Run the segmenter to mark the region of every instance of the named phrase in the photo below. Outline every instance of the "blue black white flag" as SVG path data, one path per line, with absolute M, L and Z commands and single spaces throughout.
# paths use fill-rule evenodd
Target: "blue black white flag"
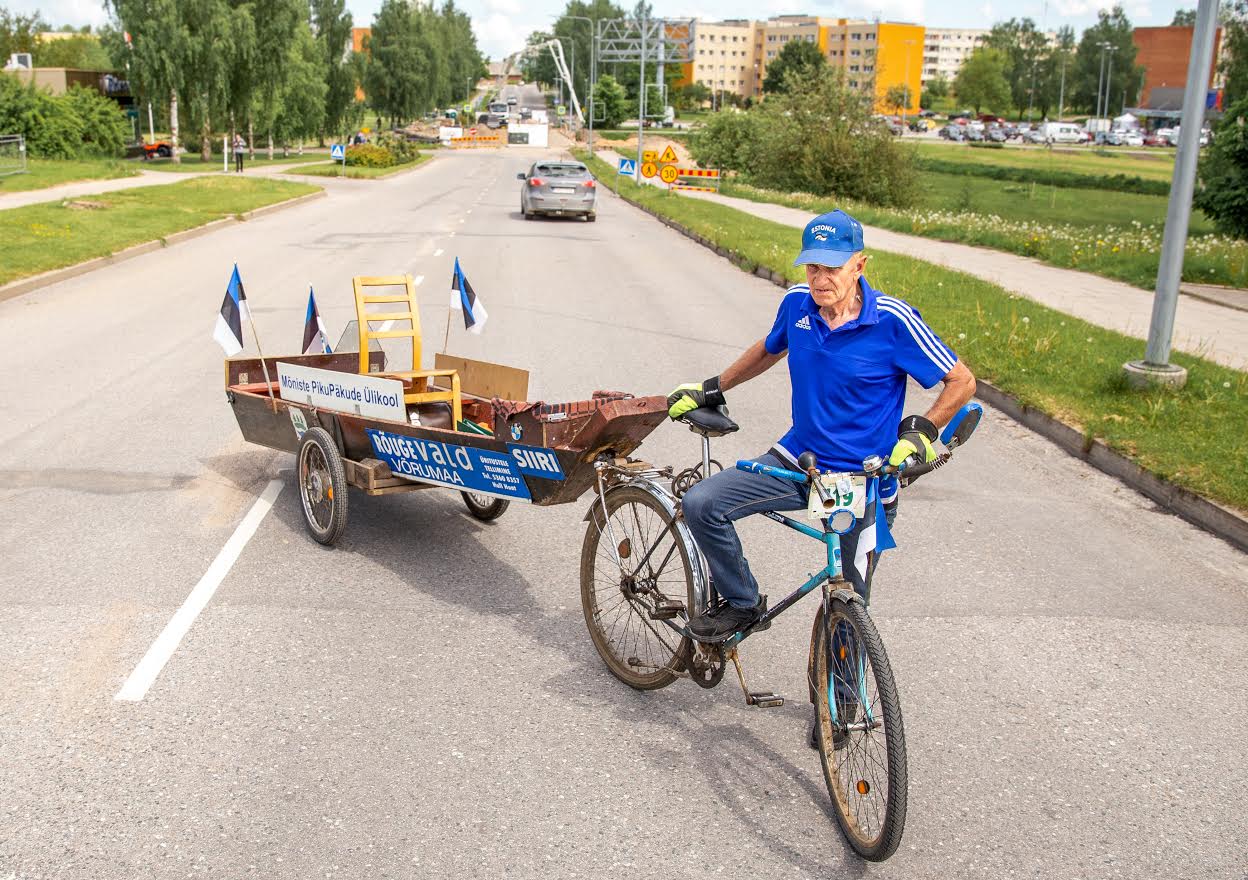
M 242 333 L 242 321 L 251 319 L 242 282 L 235 264 L 212 336 L 221 346 L 228 357 L 234 356 L 244 348 Z
M 476 295 L 461 269 L 456 257 L 452 282 L 452 293 L 450 305 L 452 309 L 462 310 L 464 317 L 465 328 L 471 332 L 477 334 L 481 333 L 488 318 L 486 310 L 482 302 Z
M 328 340 L 327 333 L 314 298 L 313 290 L 310 285 L 303 339 L 303 354 L 329 354 L 333 352 Z
M 884 508 L 885 498 L 890 501 L 896 497 L 897 487 L 895 478 L 885 477 L 878 480 L 868 480 L 868 486 L 865 521 L 859 535 L 854 559 L 852 563 L 855 570 L 865 579 L 867 571 L 868 552 L 882 553 L 897 546 L 889 528 Z

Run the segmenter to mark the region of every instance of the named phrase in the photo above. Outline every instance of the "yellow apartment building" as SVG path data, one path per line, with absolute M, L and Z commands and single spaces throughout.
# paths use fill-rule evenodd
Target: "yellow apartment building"
M 876 112 L 893 113 L 898 109 L 885 104 L 884 97 L 891 87 L 903 82 L 909 86 L 911 100 L 907 112 L 918 113 L 924 63 L 925 27 L 915 24 L 827 18 L 805 15 L 782 15 L 764 21 L 736 20 L 695 22 L 692 60 L 684 66 L 682 84 L 697 82 L 711 89 L 714 99 L 725 92 L 760 100 L 768 66 L 790 42 L 801 40 L 815 44 L 831 64 L 844 70 L 850 86 L 873 95 Z

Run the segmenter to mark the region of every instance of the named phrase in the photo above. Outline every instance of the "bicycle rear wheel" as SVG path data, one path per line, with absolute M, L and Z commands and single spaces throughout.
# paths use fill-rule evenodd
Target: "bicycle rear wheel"
M 656 606 L 682 602 L 687 613 L 694 614 L 694 572 L 686 549 L 693 543 L 686 539 L 684 522 L 675 521 L 659 499 L 642 489 L 626 486 L 610 490 L 605 497 L 611 529 L 607 529 L 601 502 L 596 500 L 583 543 L 581 567 L 581 592 L 584 617 L 596 649 L 612 674 L 633 688 L 644 690 L 659 689 L 674 681 L 693 645 L 656 616 Z
M 879 634 L 862 603 L 833 597 L 826 613 L 821 607 L 811 636 L 812 683 L 816 714 L 816 735 L 824 776 L 840 827 L 853 850 L 868 861 L 884 861 L 898 849 L 904 829 L 907 801 L 907 760 L 900 703 L 892 671 Z

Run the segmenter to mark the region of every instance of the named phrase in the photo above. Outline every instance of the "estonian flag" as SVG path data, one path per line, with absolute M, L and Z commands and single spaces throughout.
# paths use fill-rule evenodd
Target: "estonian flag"
M 451 309 L 463 310 L 465 328 L 471 332 L 477 334 L 481 332 L 488 318 L 486 310 L 482 302 L 476 295 L 461 269 L 456 257 L 452 282 L 452 294 L 450 303 Z
M 868 553 L 873 551 L 878 554 L 897 546 L 888 525 L 885 512 L 883 494 L 895 498 L 897 486 L 894 478 L 887 477 L 868 480 L 865 521 L 860 531 L 854 559 L 851 563 L 856 571 L 866 580 Z
M 235 264 L 212 336 L 224 350 L 227 357 L 233 357 L 245 347 L 242 338 L 242 320 L 251 320 L 245 294 L 236 264 Z
M 332 350 L 327 340 L 327 333 L 315 301 L 313 291 L 310 285 L 303 339 L 303 354 L 331 354 Z

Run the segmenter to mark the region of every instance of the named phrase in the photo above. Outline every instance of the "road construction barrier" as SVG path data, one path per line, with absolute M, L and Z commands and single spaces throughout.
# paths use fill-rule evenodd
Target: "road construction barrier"
M 503 145 L 505 143 L 501 135 L 482 136 L 468 135 L 470 136 L 454 137 L 449 139 L 450 147 L 455 148 L 488 147 L 495 147 Z
M 669 187 L 672 190 L 695 191 L 710 192 L 714 193 L 719 191 L 714 187 L 698 186 L 690 185 L 674 184 Z
M 720 171 L 716 169 L 678 168 L 670 166 L 665 166 L 663 170 L 669 173 L 662 179 L 669 184 L 669 190 L 682 191 L 718 192 L 718 187 L 720 180 Z M 688 180 L 696 180 L 698 183 L 689 183 Z

